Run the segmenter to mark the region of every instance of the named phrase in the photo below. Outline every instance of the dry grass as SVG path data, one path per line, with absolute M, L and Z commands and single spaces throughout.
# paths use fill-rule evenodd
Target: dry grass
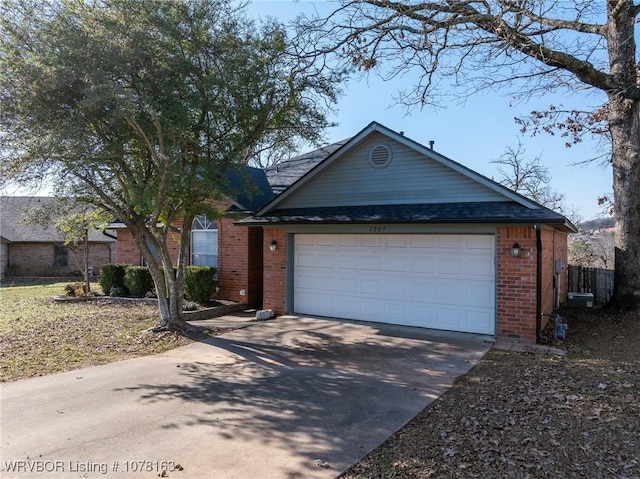
M 175 333 L 152 334 L 145 331 L 156 323 L 158 316 L 157 306 L 146 304 L 122 304 L 109 302 L 55 303 L 52 297 L 62 294 L 65 282 L 46 285 L 25 285 L 0 288 L 0 382 L 9 381 L 111 362 L 117 360 L 162 352 L 190 342 L 190 340 Z

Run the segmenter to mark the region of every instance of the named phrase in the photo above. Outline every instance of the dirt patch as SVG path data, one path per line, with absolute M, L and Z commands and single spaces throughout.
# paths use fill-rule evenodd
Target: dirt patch
M 569 351 L 566 356 L 510 352 L 493 350 L 443 396 L 432 404 L 386 442 L 345 473 L 343 478 L 541 478 L 640 478 L 640 371 L 640 316 L 632 313 L 616 314 L 599 311 L 563 311 L 569 323 L 568 338 L 560 344 Z

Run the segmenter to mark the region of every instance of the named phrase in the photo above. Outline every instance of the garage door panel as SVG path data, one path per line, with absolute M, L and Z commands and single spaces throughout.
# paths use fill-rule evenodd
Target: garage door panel
M 361 270 L 366 271 L 378 271 L 378 272 L 383 270 L 382 262 L 382 258 L 380 256 L 373 254 L 362 254 L 359 256 L 360 260 L 359 264 Z
M 359 247 L 360 245 L 357 235 L 339 235 L 337 244 L 342 247 L 342 246 L 347 247 Z
M 296 267 L 301 268 L 307 267 L 311 268 L 315 267 L 315 262 L 316 264 L 315 258 L 316 258 L 315 254 L 303 251 L 299 251 L 296 255 Z
M 383 292 L 383 288 L 382 286 L 383 282 L 381 278 L 376 279 L 374 278 L 361 278 L 360 281 L 360 286 L 359 290 L 361 294 L 365 297 L 379 297 Z
M 434 303 L 437 299 L 437 282 L 432 280 L 421 280 L 412 279 L 409 291 L 409 298 L 415 302 Z
M 451 281 L 443 281 L 438 283 L 437 288 L 437 295 L 436 300 L 438 304 L 466 304 L 465 299 L 464 288 L 461 284 Z
M 408 279 L 400 279 L 388 278 L 383 281 L 384 287 L 384 293 L 385 297 L 406 298 L 410 289 L 410 285 Z
M 324 269 L 330 268 L 333 269 L 337 267 L 339 258 L 334 253 L 328 252 L 320 252 L 316 257 L 316 264 L 317 268 Z
M 472 257 L 467 260 L 467 266 L 466 270 L 468 275 L 483 277 L 489 279 L 493 279 L 494 263 L 492 258 Z
M 378 248 L 383 245 L 384 237 L 383 235 L 360 235 L 360 246 L 367 248 L 368 247 L 373 247 Z
M 492 328 L 494 321 L 492 312 L 488 311 L 469 311 L 467 314 L 467 325 L 477 327 L 483 329 L 488 329 Z
M 339 317 L 486 334 L 495 334 L 495 284 L 494 237 L 490 235 L 308 235 L 295 235 L 294 296 L 294 310 L 299 313 Z
M 409 270 L 409 260 L 406 253 L 402 254 L 393 254 L 384 258 L 384 271 L 388 273 L 398 273 L 405 272 Z
M 484 283 L 473 283 L 467 285 L 466 288 L 467 304 L 471 306 L 476 306 L 487 305 L 489 301 L 493 301 L 494 294 L 494 290 L 493 285 L 489 285 Z
M 359 282 L 357 277 L 342 276 L 344 277 L 338 277 L 337 281 L 337 290 L 345 294 L 351 293 L 352 294 L 357 294 L 359 289 Z
M 493 237 L 489 235 L 466 235 L 467 241 L 467 249 L 472 251 L 474 250 L 478 250 L 482 252 L 488 252 L 492 254 L 494 249 Z
M 305 290 L 313 290 L 315 285 L 315 277 L 313 273 L 308 274 L 300 273 L 296 275 L 295 287 L 298 291 Z
M 415 256 L 411 258 L 410 272 L 415 273 L 432 274 L 436 272 L 437 258 L 433 257 Z
M 365 299 L 359 302 L 360 318 L 347 318 L 350 319 L 355 319 L 370 318 L 362 320 L 369 321 L 382 321 L 382 317 L 381 310 L 382 306 L 381 302 L 376 300 L 370 299 Z
M 402 250 L 406 250 L 409 244 L 409 237 L 405 235 L 384 235 L 384 243 L 386 247 L 391 249 L 396 248 Z
M 317 275 L 315 283 L 315 289 L 321 291 L 325 291 L 331 293 L 336 293 L 336 285 L 335 278 L 331 276 Z
M 437 264 L 437 273 L 440 275 L 451 276 L 455 276 L 457 277 L 461 275 L 465 272 L 465 267 L 466 261 L 458 256 L 445 256 L 438 257 Z
M 460 250 L 466 248 L 467 240 L 466 236 L 458 235 L 437 235 L 439 249 L 446 251 L 447 250 Z
M 410 235 L 410 242 L 411 248 L 418 248 L 433 249 L 437 248 L 438 244 L 438 235 Z
M 338 269 L 343 270 L 348 270 L 359 271 L 359 261 L 358 257 L 351 254 L 339 254 L 339 258 Z

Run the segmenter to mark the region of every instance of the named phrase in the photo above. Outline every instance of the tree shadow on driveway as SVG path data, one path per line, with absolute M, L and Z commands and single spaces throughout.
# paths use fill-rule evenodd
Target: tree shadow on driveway
M 381 327 L 321 320 L 310 322 L 293 322 L 255 326 L 204 341 L 198 346 L 205 347 L 213 359 L 177 363 L 177 376 L 162 383 L 131 386 L 122 389 L 138 394 L 141 402 L 174 401 L 178 412 L 181 403 L 198 406 L 164 419 L 159 426 L 169 430 L 193 427 L 207 427 L 211 447 L 236 449 L 257 444 L 254 454 L 277 456 L 283 454 L 296 458 L 296 467 L 286 471 L 286 478 L 310 477 L 315 470 L 319 477 L 333 477 L 386 439 L 444 391 L 460 373 L 469 369 L 489 347 L 471 349 L 421 334 L 398 333 L 399 328 L 387 331 Z M 321 475 L 319 465 L 330 467 Z

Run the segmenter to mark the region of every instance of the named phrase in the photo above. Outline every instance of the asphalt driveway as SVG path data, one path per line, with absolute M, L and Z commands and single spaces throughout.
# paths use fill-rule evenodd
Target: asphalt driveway
M 487 337 L 366 323 L 289 316 L 254 324 L 202 343 L 196 343 L 161 354 L 1 385 L 1 477 L 6 478 L 153 478 L 164 472 L 171 478 L 260 479 L 333 478 L 387 438 L 450 386 L 456 377 L 466 372 L 491 346 Z

